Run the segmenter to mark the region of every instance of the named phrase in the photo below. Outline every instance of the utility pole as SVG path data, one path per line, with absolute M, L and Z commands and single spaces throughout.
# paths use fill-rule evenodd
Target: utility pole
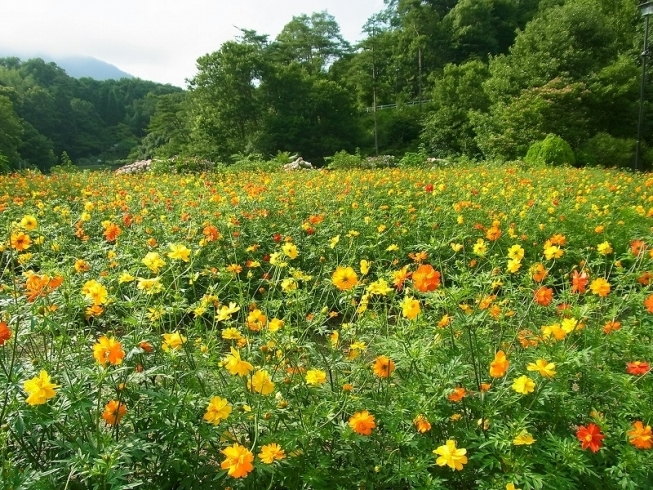
M 377 103 L 376 80 L 375 50 L 375 26 L 373 26 L 372 31 L 372 73 L 373 95 L 373 110 L 374 130 L 375 150 L 375 154 L 378 158 L 379 155 L 378 148 L 378 134 L 377 111 Z

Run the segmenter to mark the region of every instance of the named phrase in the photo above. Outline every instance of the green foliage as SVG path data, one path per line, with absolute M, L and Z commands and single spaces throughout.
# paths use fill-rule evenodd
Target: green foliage
M 480 152 L 475 141 L 475 130 L 470 119 L 470 113 L 474 111 L 486 112 L 489 105 L 488 99 L 483 89 L 483 83 L 489 76 L 487 66 L 479 61 L 472 61 L 459 65 L 447 65 L 441 75 L 433 78 L 432 82 L 433 88 L 432 94 L 433 108 L 425 118 L 424 127 L 421 138 L 428 146 L 431 153 L 439 157 L 457 156 L 464 154 L 470 156 L 477 156 Z
M 72 161 L 69 157 L 66 151 L 64 151 L 61 156 L 59 165 L 54 166 L 50 169 L 51 173 L 56 174 L 63 174 L 79 172 L 81 170 Z
M 152 171 L 157 174 L 194 174 L 208 172 L 218 169 L 220 165 L 210 161 L 196 157 L 177 156 L 167 159 L 159 159 L 153 160 L 150 167 Z
M 76 161 L 85 158 L 108 160 L 125 158 L 141 137 L 145 136 L 145 130 L 155 109 L 154 104 L 148 104 L 148 95 L 153 96 L 182 91 L 177 88 L 137 79 L 108 80 L 101 82 L 87 78 L 78 80 L 70 77 L 54 63 L 47 63 L 40 59 L 31 59 L 23 62 L 16 58 L 0 59 L 0 148 L 3 143 L 2 133 L 18 139 L 13 152 L 5 151 L 13 167 L 29 165 L 36 166 L 44 172 L 57 163 L 56 155 L 65 151 Z M 5 96 L 12 101 L 15 116 L 6 113 Z M 12 123 L 17 117 L 19 124 L 19 131 L 1 127 Z
M 636 140 L 632 139 L 628 139 L 618 138 L 606 133 L 598 133 L 587 141 L 581 148 L 578 153 L 580 163 L 591 165 L 600 165 L 605 167 L 632 168 L 634 163 Z
M 418 152 L 407 152 L 399 161 L 399 167 L 404 168 L 417 168 L 426 166 L 428 160 L 430 156 L 426 150 L 426 148 L 424 145 L 420 145 Z
M 327 164 L 327 168 L 331 170 L 340 169 L 348 169 L 361 168 L 364 160 L 363 156 L 360 154 L 360 150 L 358 148 L 354 154 L 349 154 L 346 150 L 342 150 L 329 157 L 325 157 L 325 161 Z
M 532 144 L 527 153 L 524 162 L 531 164 L 543 164 L 556 166 L 569 165 L 574 165 L 576 161 L 574 153 L 568 143 L 560 137 L 554 134 L 548 134 L 544 140 Z
M 584 102 L 587 93 L 585 85 L 581 83 L 568 84 L 560 79 L 554 79 L 540 87 L 523 90 L 520 95 L 506 101 L 500 101 L 491 106 L 488 113 L 470 112 L 470 118 L 476 133 L 476 143 L 486 157 L 493 158 L 514 159 L 525 155 L 531 144 L 544 138 L 549 133 L 558 134 L 576 147 L 588 137 L 588 112 Z
M 11 169 L 10 165 L 9 164 L 9 159 L 0 152 L 0 174 L 4 174 L 8 173 Z

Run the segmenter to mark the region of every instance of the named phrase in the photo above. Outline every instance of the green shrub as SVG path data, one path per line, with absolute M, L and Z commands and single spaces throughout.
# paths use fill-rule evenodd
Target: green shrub
M 151 170 L 155 173 L 162 174 L 175 173 L 179 174 L 188 173 L 198 173 L 216 170 L 218 164 L 213 162 L 196 157 L 186 157 L 178 156 L 169 159 L 153 160 L 151 166 Z
M 588 165 L 598 165 L 608 167 L 612 167 L 627 168 L 632 167 L 634 161 L 636 141 L 633 139 L 616 138 L 606 133 L 598 133 L 584 144 L 579 153 L 579 162 Z
M 60 164 L 55 166 L 51 167 L 50 172 L 56 174 L 73 173 L 81 171 L 72 161 L 69 157 L 66 151 L 63 151 L 60 160 Z
M 346 169 L 361 168 L 364 162 L 364 158 L 360 154 L 359 148 L 354 154 L 350 154 L 345 150 L 337 152 L 332 157 L 325 157 L 325 161 L 327 162 L 327 168 L 331 170 L 340 169 Z
M 548 134 L 544 140 L 534 143 L 531 145 L 525 158 L 525 162 L 531 164 L 544 164 L 558 166 L 568 164 L 573 165 L 577 162 L 575 156 L 569 144 L 559 136 L 552 134 Z

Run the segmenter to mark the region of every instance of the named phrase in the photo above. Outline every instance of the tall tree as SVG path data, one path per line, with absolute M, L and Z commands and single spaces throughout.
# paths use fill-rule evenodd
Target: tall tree
M 347 53 L 350 49 L 349 44 L 345 41 L 340 33 L 340 27 L 333 16 L 324 11 L 314 13 L 310 16 L 304 15 L 293 17 L 292 21 L 286 24 L 270 48 L 271 59 L 277 62 L 286 63 L 299 63 L 311 72 L 324 72 L 336 61 Z
M 260 82 L 263 70 L 262 46 L 247 39 L 239 41 L 229 41 L 223 44 L 219 51 L 200 57 L 197 61 L 198 73 L 190 82 L 190 107 L 191 145 L 194 152 L 203 157 L 226 161 L 233 155 L 253 146 L 258 135 L 261 112 L 261 107 L 257 87 Z

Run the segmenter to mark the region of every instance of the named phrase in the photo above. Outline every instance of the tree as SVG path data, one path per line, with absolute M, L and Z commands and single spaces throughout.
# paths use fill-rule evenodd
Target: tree
M 19 162 L 18 148 L 21 141 L 22 129 L 19 117 L 15 112 L 13 104 L 9 98 L 0 94 L 0 152 L 5 158 L 8 165 L 12 168 L 16 168 Z
M 426 118 L 422 138 L 433 154 L 439 157 L 444 157 L 463 154 L 472 157 L 478 156 L 480 152 L 475 142 L 476 133 L 469 116 L 472 111 L 486 112 L 489 106 L 489 100 L 483 90 L 483 83 L 489 76 L 488 66 L 479 61 L 471 61 L 458 66 L 451 64 L 447 65 L 440 76 L 433 78 L 433 89 L 432 94 L 433 110 Z
M 198 74 L 190 81 L 190 109 L 191 149 L 198 156 L 218 160 L 227 161 L 234 154 L 241 152 L 254 145 L 258 134 L 261 110 L 257 87 L 261 79 L 263 69 L 262 46 L 250 42 L 228 41 L 222 45 L 219 51 L 201 57 L 197 60 Z
M 266 108 L 262 125 L 260 149 L 264 153 L 273 154 L 279 151 L 299 152 L 304 158 L 315 161 L 342 149 L 353 151 L 356 145 L 358 133 L 357 117 L 353 98 L 349 92 L 335 82 L 316 74 L 312 74 L 297 64 L 286 66 L 277 66 L 267 76 L 261 85 L 262 99 Z
M 271 61 L 285 63 L 298 63 L 304 66 L 310 72 L 324 72 L 336 61 L 343 56 L 350 50 L 350 45 L 341 37 L 340 28 L 334 17 L 324 11 L 314 13 L 310 16 L 304 15 L 293 17 L 292 21 L 286 24 L 270 48 Z

